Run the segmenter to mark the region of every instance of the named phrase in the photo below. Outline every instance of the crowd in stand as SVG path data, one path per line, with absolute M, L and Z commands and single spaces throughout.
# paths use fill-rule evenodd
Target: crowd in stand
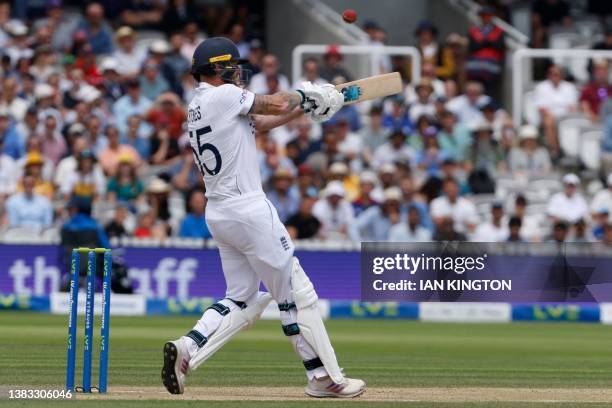
M 542 117 L 541 129 L 530 124 L 515 128 L 500 102 L 500 82 L 505 51 L 503 32 L 490 22 L 495 10 L 485 7 L 480 11 L 481 23 L 441 40 L 433 23 L 423 20 L 407 43 L 416 44 L 422 55 L 422 79 L 417 83 L 411 82 L 409 61 L 396 57 L 380 61 L 382 71 L 399 70 L 407 83 L 403 93 L 381 101 L 345 107 L 328 122 L 319 125 L 304 117 L 274 130 L 256 133 L 262 179 L 265 191 L 294 239 L 427 241 L 432 240 L 515 241 L 599 241 L 612 246 L 612 173 L 601 173 L 599 190 L 586 193 L 578 175 L 561 171 L 557 121 L 567 113 L 581 111 L 595 122 L 612 121 L 608 60 L 593 61 L 592 81 L 584 86 L 566 81 L 561 66 L 548 66 L 547 78 L 536 86 L 534 102 Z M 192 50 L 208 35 L 225 34 L 236 43 L 252 74 L 246 87 L 254 92 L 267 94 L 299 87 L 286 77 L 276 55 L 268 53 L 247 6 L 229 8 L 203 7 L 204 24 L 198 25 L 192 17 L 197 14 L 190 1 L 175 1 L 163 8 L 139 9 L 134 1 L 111 11 L 101 3 L 88 3 L 81 14 L 68 16 L 60 0 L 52 0 L 43 15 L 32 15 L 6 1 L 0 1 L 0 76 L 0 214 L 3 227 L 39 231 L 52 227 L 100 224 L 103 239 L 122 236 L 162 239 L 173 236 L 211 239 L 205 220 L 205 186 L 195 165 L 185 125 L 185 107 L 197 86 L 189 73 Z M 502 178 L 517 180 L 559 180 L 560 188 L 540 211 L 530 211 L 529 197 L 519 193 L 497 201 L 496 184 Z M 341 83 L 354 79 L 337 47 L 331 45 L 322 57 L 303 61 L 303 79 L 317 83 Z M 372 20 L 363 25 L 373 44 L 385 44 L 386 31 Z M 491 195 L 486 212 L 476 207 L 475 196 Z M 164 34 L 142 42 L 142 29 L 155 29 Z M 605 38 L 612 45 L 612 29 Z

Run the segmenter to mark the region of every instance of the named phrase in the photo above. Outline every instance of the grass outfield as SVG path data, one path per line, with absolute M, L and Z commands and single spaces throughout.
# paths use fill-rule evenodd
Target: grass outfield
M 400 389 L 407 394 L 410 388 L 483 388 L 484 393 L 487 388 L 586 389 L 612 389 L 612 328 L 595 324 L 516 323 L 510 324 L 442 324 L 389 320 L 335 321 L 326 322 L 339 359 L 349 375 L 365 379 L 371 389 Z M 305 382 L 303 370 L 281 330 L 278 322 L 262 321 L 249 331 L 240 334 L 188 379 L 188 387 L 215 387 L 219 389 L 250 387 L 303 387 Z M 62 388 L 65 379 L 67 317 L 19 312 L 0 312 L 0 385 L 24 388 Z M 195 317 L 112 317 L 111 325 L 109 388 L 112 396 L 113 387 L 132 387 L 159 391 L 161 384 L 159 376 L 163 343 L 187 332 L 195 321 Z M 399 405 L 391 404 L 388 399 L 383 402 L 359 400 L 336 403 L 332 406 L 350 406 L 473 407 L 526 407 L 537 406 L 594 407 L 611 405 L 578 403 L 530 404 L 507 402 L 477 404 L 472 402 L 404 402 Z M 294 407 L 317 406 L 327 401 L 250 401 L 248 406 L 269 407 Z M 163 400 L 153 404 L 149 401 L 129 401 L 125 405 L 165 407 L 190 402 Z M 87 406 L 118 406 L 120 401 L 89 400 Z M 246 406 L 244 402 L 215 401 L 214 407 Z M 97 349 L 95 349 L 93 383 L 97 382 Z M 79 338 L 78 361 L 82 362 L 82 338 Z M 38 401 L 36 405 L 48 405 L 49 401 Z M 79 336 L 84 327 L 80 319 Z M 98 329 L 94 338 L 98 342 Z M 80 365 L 76 377 L 80 378 Z

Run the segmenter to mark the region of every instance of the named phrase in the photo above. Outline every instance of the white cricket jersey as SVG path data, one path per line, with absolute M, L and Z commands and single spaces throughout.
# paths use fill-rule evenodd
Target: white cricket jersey
M 208 199 L 219 200 L 243 196 L 248 193 L 263 193 L 257 156 L 254 125 L 248 114 L 256 94 L 232 84 L 225 84 L 217 87 L 204 83 L 200 83 L 188 108 L 188 127 L 190 142 L 194 155 L 195 163 L 203 175 Z

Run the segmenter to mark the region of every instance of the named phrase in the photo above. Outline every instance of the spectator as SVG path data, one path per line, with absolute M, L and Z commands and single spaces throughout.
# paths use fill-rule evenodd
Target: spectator
M 483 116 L 483 121 L 487 122 L 491 127 L 493 131 L 493 139 L 505 147 L 511 147 L 514 141 L 505 130 L 513 126 L 511 118 L 505 110 L 500 108 L 492 99 L 487 104 L 483 105 L 481 109 Z
M 456 241 L 466 241 L 467 239 L 465 234 L 457 231 L 454 227 L 454 222 L 452 216 L 444 216 L 439 219 L 436 230 L 432 237 L 433 241 L 439 242 Z
M 493 130 L 487 122 L 483 121 L 475 127 L 473 132 L 474 136 L 474 142 L 472 146 L 472 151 L 471 164 L 473 168 L 469 178 L 470 189 L 473 194 L 482 194 L 487 193 L 491 194 L 495 192 L 495 184 L 494 179 L 498 171 L 505 170 L 505 163 L 503 160 L 503 152 L 498 143 L 492 138 Z
M 167 237 L 166 226 L 162 223 L 157 223 L 155 213 L 154 211 L 148 211 L 141 214 L 138 218 L 137 225 L 134 231 L 133 236 L 140 239 L 149 238 L 163 240 Z
M 389 231 L 388 240 L 394 242 L 428 242 L 432 240 L 432 236 L 431 231 L 421 225 L 420 213 L 419 209 L 411 205 L 408 209 L 408 213 L 407 222 L 401 222 L 392 226 Z
M 87 138 L 83 136 L 84 126 L 78 123 L 71 126 L 68 132 L 71 136 L 72 144 L 70 149 L 71 154 L 60 161 L 55 169 L 55 174 L 53 179 L 55 185 L 59 186 L 67 174 L 75 170 L 77 166 L 77 160 L 80 154 L 84 150 L 89 149 L 89 146 Z
M 372 196 L 376 185 L 377 179 L 376 174 L 368 170 L 365 170 L 359 176 L 359 195 L 352 203 L 355 215 L 358 216 L 366 210 L 378 204 L 377 203 Z
M 602 241 L 603 244 L 608 247 L 612 247 L 612 224 L 610 223 L 609 223 L 605 225 L 604 230 Z
M 358 134 L 352 131 L 349 121 L 346 117 L 341 117 L 336 121 L 335 130 L 335 134 L 338 145 L 338 151 L 350 161 L 360 158 L 363 147 L 363 143 Z
M 465 94 L 456 97 L 448 101 L 446 107 L 447 109 L 456 115 L 457 121 L 461 124 L 471 128 L 483 120 L 483 114 L 480 108 L 490 102 L 490 97 L 483 94 L 484 89 L 481 83 L 473 81 L 467 81 L 465 88 Z
M 121 135 L 120 142 L 121 145 L 127 145 L 132 147 L 145 162 L 150 158 L 150 136 L 142 125 L 141 127 L 142 118 L 138 115 L 133 115 L 127 118 L 127 131 Z
M 587 229 L 585 220 L 581 218 L 581 219 L 577 220 L 573 225 L 573 230 L 570 239 L 571 242 L 576 243 L 586 243 L 591 241 L 590 237 L 587 236 Z
M 292 142 L 295 142 L 298 152 L 297 163 L 295 164 L 299 165 L 305 162 L 309 156 L 311 154 L 321 149 L 321 142 L 312 140 L 311 138 L 312 124 L 311 120 L 306 116 L 302 116 L 296 120 L 295 123 L 296 134 Z
M 362 212 L 349 227 L 349 235 L 352 240 L 356 242 L 365 241 L 384 241 L 388 239 L 390 229 L 394 225 L 402 221 L 400 213 L 401 190 L 396 187 L 387 188 L 383 193 L 383 202 L 379 205 L 373 206 Z
M 253 76 L 248 87 L 251 92 L 258 94 L 269 94 L 270 92 L 268 81 L 269 78 L 275 78 L 278 82 L 278 91 L 286 91 L 290 90 L 289 80 L 284 75 L 280 73 L 280 67 L 277 56 L 270 54 L 266 54 L 263 58 L 261 72 Z
M 541 82 L 535 87 L 534 96 L 534 102 L 541 116 L 544 133 L 548 147 L 553 157 L 559 156 L 559 145 L 557 131 L 557 120 L 577 110 L 578 94 L 574 85 L 568 82 L 563 79 L 563 74 L 560 67 L 556 65 L 551 65 L 548 70 L 547 80 Z
M 605 227 L 608 223 L 609 219 L 609 210 L 605 208 L 600 208 L 602 209 L 597 210 L 592 214 L 593 222 L 591 233 L 595 240 L 603 240 Z
M 440 78 L 447 79 L 453 78 L 455 74 L 455 61 L 451 50 L 446 47 L 439 44 L 437 40 L 438 29 L 429 21 L 424 20 L 419 23 L 415 31 L 415 35 L 417 38 L 417 47 L 421 55 L 422 63 L 432 63 L 435 68 L 435 76 Z
M 550 157 L 546 149 L 538 145 L 538 131 L 536 127 L 532 125 L 525 125 L 521 127 L 519 134 L 519 146 L 511 148 L 508 159 L 509 170 L 516 176 L 527 178 L 531 178 L 548 175 L 552 168 Z
M 317 236 L 321 227 L 321 223 L 313 214 L 313 207 L 316 203 L 316 199 L 312 197 L 304 197 L 300 203 L 298 212 L 289 217 L 286 222 L 286 226 L 290 236 L 293 239 L 311 239 Z
M 85 17 L 77 26 L 77 32 L 81 31 L 84 32 L 86 40 L 91 44 L 93 53 L 97 55 L 102 54 L 110 54 L 113 48 L 112 39 L 112 33 L 110 28 L 104 20 L 104 9 L 102 5 L 94 2 L 86 6 Z
M 146 119 L 154 128 L 158 132 L 162 129 L 167 130 L 171 139 L 178 139 L 183 133 L 183 125 L 187 119 L 184 107 L 182 105 L 180 100 L 176 94 L 169 92 L 159 95 L 153 106 L 146 115 Z
M 115 238 L 119 238 L 131 235 L 131 231 L 133 231 L 135 222 L 133 215 L 130 213 L 128 204 L 123 202 L 118 202 L 115 209 L 112 220 L 105 226 L 105 232 L 110 239 Z
M 296 171 L 295 167 L 291 161 L 280 153 L 277 145 L 273 139 L 269 138 L 265 142 L 262 150 L 258 151 L 260 164 L 260 170 L 262 181 L 265 186 L 270 181 L 272 176 L 277 169 L 281 168 L 288 169 L 294 175 Z
M 119 63 L 114 57 L 108 57 L 103 60 L 100 66 L 102 77 L 102 82 L 100 87 L 104 95 L 104 99 L 109 106 L 112 106 L 123 94 L 123 90 L 120 84 Z
M 180 50 L 182 55 L 187 61 L 191 61 L 194 52 L 196 48 L 206 37 L 199 33 L 199 29 L 197 24 L 195 21 L 191 21 L 184 25 L 183 34 L 183 39 Z
M 5 154 L 16 160 L 20 158 L 25 152 L 25 141 L 22 135 L 17 130 L 14 124 L 10 121 L 8 109 L 4 108 L 0 108 L 0 137 L 4 140 L 3 150 Z
M 116 120 L 116 124 L 121 132 L 125 132 L 127 129 L 127 120 L 130 116 L 135 115 L 144 116 L 151 106 L 152 102 L 141 94 L 140 83 L 136 80 L 130 80 L 126 85 L 127 93 L 116 101 L 113 107 L 113 114 Z
M 554 222 L 551 238 L 550 236 L 548 242 L 554 243 L 558 245 L 564 244 L 567 239 L 569 231 L 569 227 L 566 221 L 558 220 Z
M 494 95 L 499 93 L 500 89 L 499 81 L 501 77 L 505 51 L 504 34 L 503 30 L 497 25 L 493 24 L 494 11 L 492 7 L 484 6 L 479 10 L 480 24 L 471 27 L 468 32 L 469 46 L 469 51 L 465 66 L 467 73 L 468 79 L 478 81 L 484 84 L 488 94 Z
M 114 176 L 118 169 L 118 165 L 121 159 L 130 161 L 135 168 L 139 167 L 141 163 L 141 160 L 136 150 L 132 146 L 120 144 L 120 139 L 119 130 L 114 126 L 110 125 L 106 127 L 106 135 L 108 142 L 107 148 L 102 151 L 99 156 L 99 160 L 101 168 L 107 176 Z
M 280 221 L 285 222 L 290 216 L 298 211 L 300 200 L 299 193 L 293 185 L 292 187 L 293 175 L 291 171 L 281 167 L 275 170 L 271 180 L 271 188 L 267 193 L 267 197 L 277 210 Z
M 599 114 L 602 105 L 608 98 L 612 96 L 612 86 L 609 82 L 609 68 L 608 61 L 604 59 L 598 60 L 593 63 L 592 80 L 583 89 L 580 96 L 580 107 L 583 113 L 594 122 L 600 122 L 600 118 Z
M 119 156 L 117 163 L 116 175 L 110 178 L 107 185 L 107 200 L 112 201 L 117 201 L 117 200 L 129 203 L 134 203 L 141 200 L 143 197 L 144 188 L 143 183 L 138 179 L 133 159 L 130 155 L 123 154 Z
M 425 130 L 424 144 L 423 148 L 418 151 L 416 159 L 416 167 L 432 176 L 439 174 L 442 166 L 447 157 L 445 152 L 440 149 L 436 136 L 436 128 L 432 126 Z
M 125 79 L 133 79 L 137 77 L 140 71 L 142 63 L 145 57 L 144 49 L 140 48 L 136 48 L 136 33 L 130 26 L 122 26 L 115 32 L 115 37 L 118 47 L 113 54 L 114 59 L 117 61 L 117 68 L 120 75 Z
M 511 216 L 508 222 L 508 228 L 509 232 L 508 236 L 506 240 L 508 242 L 522 243 L 527 242 L 521 237 L 520 230 L 521 232 L 522 223 L 521 218 L 516 216 Z
M 373 155 L 377 148 L 384 144 L 386 142 L 391 130 L 382 126 L 382 107 L 375 105 L 373 105 L 369 112 L 369 122 L 366 126 L 362 127 L 359 133 L 360 136 L 363 141 L 364 147 L 363 154 L 365 159 L 368 163 L 372 161 Z
M 205 211 L 207 200 L 203 192 L 199 191 L 194 191 L 189 198 L 189 212 L 183 219 L 180 226 L 179 236 L 183 238 L 193 238 L 210 239 L 212 236 L 207 226 L 205 218 Z
M 326 187 L 323 192 L 323 197 L 314 204 L 312 212 L 321 224 L 321 236 L 325 239 L 346 239 L 348 234 L 348 230 L 354 219 L 354 212 L 352 207 L 349 202 L 345 199 L 345 190 L 341 183 L 337 181 L 332 181 Z
M 53 211 L 51 203 L 46 197 L 35 192 L 36 179 L 31 175 L 26 173 L 22 180 L 23 192 L 17 193 L 11 196 L 6 202 L 6 210 L 10 227 L 17 227 L 39 229 L 50 227 L 52 223 Z
M 435 108 L 433 103 L 432 96 L 434 89 L 429 79 L 423 79 L 416 85 L 416 90 L 417 100 L 410 105 L 409 114 L 410 119 L 414 124 L 421 116 L 425 115 L 434 116 L 435 112 Z
M 383 127 L 391 130 L 400 129 L 406 134 L 410 134 L 414 127 L 404 103 L 404 99 L 402 95 L 399 94 L 392 98 L 392 105 L 391 112 L 383 116 L 382 123 Z
M 309 57 L 304 60 L 302 68 L 302 77 L 293 85 L 293 89 L 302 89 L 302 82 L 308 81 L 314 84 L 321 85 L 328 83 L 327 81 L 320 76 L 319 69 L 319 61 L 313 57 Z
M 17 122 L 23 121 L 28 108 L 28 104 L 26 100 L 18 96 L 17 92 L 18 90 L 18 83 L 16 77 L 8 77 L 2 80 L 2 88 L 0 91 L 0 110 L 6 110 L 10 118 L 11 117 Z
M 165 62 L 171 69 L 176 82 L 175 86 L 178 87 L 175 91 L 180 90 L 180 94 L 183 94 L 183 90 L 180 83 L 180 79 L 183 74 L 190 71 L 190 60 L 181 55 L 180 49 L 183 42 L 183 38 L 181 34 L 176 32 L 170 35 L 169 44 L 169 51 L 165 57 Z
M 419 211 L 419 220 L 421 226 L 431 231 L 433 227 L 427 204 L 417 195 L 417 193 L 414 182 L 410 176 L 400 178 L 399 185 L 402 194 L 401 211 L 404 216 L 407 216 L 408 210 L 413 207 Z
M 91 215 L 92 208 L 90 200 L 71 199 L 67 206 L 70 217 L 64 224 L 61 230 L 62 246 L 67 247 L 94 247 L 111 248 L 108 237 L 103 229 L 95 219 Z
M 4 203 L 5 199 L 16 191 L 19 172 L 17 165 L 11 157 L 3 152 L 3 140 L 0 135 L 0 206 Z
M 387 142 L 379 147 L 375 150 L 372 162 L 372 166 L 377 169 L 386 164 L 403 163 L 410 165 L 415 163 L 416 155 L 415 151 L 405 143 L 406 139 L 406 135 L 400 130 L 395 130 L 390 135 Z
M 540 241 L 542 237 L 542 233 L 540 225 L 540 214 L 531 214 L 527 212 L 528 204 L 526 199 L 523 195 L 519 195 L 515 198 L 514 207 L 514 216 L 518 217 L 521 221 L 521 236 L 531 241 Z
M 564 191 L 554 194 L 550 199 L 547 205 L 546 213 L 551 218 L 553 222 L 562 221 L 573 223 L 587 215 L 588 211 L 588 206 L 584 198 L 578 191 L 578 187 L 580 184 L 580 179 L 574 173 L 568 173 L 563 178 Z
M 466 126 L 456 123 L 456 115 L 449 111 L 444 111 L 441 115 L 441 128 L 438 134 L 438 140 L 440 147 L 450 158 L 456 162 L 461 163 L 469 159 L 472 143 L 473 143 L 470 131 Z
M 346 197 L 350 202 L 354 201 L 357 197 L 359 193 L 359 177 L 351 173 L 349 166 L 343 162 L 333 162 L 329 167 L 329 180 L 336 180 L 342 183 L 346 193 Z
M 177 0 L 171 0 L 167 5 L 163 13 L 160 25 L 165 28 L 169 32 L 175 32 L 181 29 L 190 23 L 190 22 L 199 11 L 193 2 Z
M 43 156 L 51 160 L 54 168 L 64 156 L 67 150 L 66 141 L 57 128 L 57 121 L 53 115 L 47 115 L 44 121 L 44 128 L 41 137 L 41 148 Z
M 72 197 L 83 201 L 88 200 L 92 202 L 98 197 L 104 194 L 106 185 L 104 177 L 99 168 L 95 166 L 96 159 L 92 151 L 88 150 L 83 150 L 77 160 L 77 166 L 75 171 L 68 173 L 60 186 L 60 190 L 64 197 L 64 200 L 69 201 Z
M 23 166 L 25 174 L 31 175 L 34 180 L 34 194 L 41 195 L 51 200 L 53 199 L 54 188 L 50 181 L 45 176 L 43 169 L 43 167 L 46 163 L 39 151 L 33 150 L 24 157 L 24 162 Z M 24 191 L 25 187 L 22 181 L 17 188 L 19 192 Z M 32 141 L 37 139 L 29 139 Z
M 474 204 L 467 199 L 459 196 L 459 186 L 457 181 L 452 178 L 446 178 L 443 183 L 443 189 L 444 195 L 433 200 L 430 207 L 431 215 L 434 223 L 438 229 L 442 229 L 445 235 L 452 231 L 445 229 L 446 220 L 449 218 L 453 221 L 454 225 L 453 231 L 461 234 L 473 231 L 478 223 L 478 216 Z
M 602 119 L 604 127 L 603 132 L 601 159 L 602 174 L 604 174 L 612 172 L 612 98 L 610 98 L 602 106 L 600 115 Z M 0 126 L 0 134 L 1 132 L 1 124 Z
M 425 139 L 432 137 L 436 137 L 438 130 L 434 125 L 434 120 L 432 116 L 426 115 L 421 115 L 416 122 L 415 132 L 411 134 L 408 140 L 408 145 L 413 148 L 417 153 L 423 150 L 425 146 Z
M 177 73 L 174 67 L 171 63 L 168 57 L 171 50 L 170 45 L 165 39 L 159 39 L 152 41 L 148 49 L 149 51 L 149 56 L 151 61 L 158 65 L 160 73 L 169 85 L 171 91 L 178 95 L 183 95 L 183 90 L 181 86 L 180 79 L 182 72 Z
M 321 77 L 330 83 L 343 83 L 352 81 L 352 77 L 342 64 L 343 58 L 336 45 L 330 45 L 323 57 L 324 59 L 324 65 L 320 72 Z
M 167 80 L 159 73 L 160 65 L 150 58 L 144 64 L 142 68 L 142 73 L 139 78 L 141 91 L 144 97 L 150 100 L 154 100 L 163 93 L 169 91 L 170 86 Z
M 607 179 L 607 188 L 601 190 L 596 193 L 593 198 L 591 202 L 590 208 L 592 213 L 593 214 L 604 209 L 609 213 L 607 214 L 612 213 L 612 173 L 609 173 Z
M 489 222 L 481 223 L 476 227 L 472 241 L 477 242 L 502 242 L 506 241 L 510 233 L 507 222 L 505 221 L 504 216 L 503 204 L 499 202 L 494 202 L 491 207 L 491 219 Z

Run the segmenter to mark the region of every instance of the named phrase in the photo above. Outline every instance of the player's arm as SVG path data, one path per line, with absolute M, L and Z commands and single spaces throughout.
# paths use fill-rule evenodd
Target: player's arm
M 299 117 L 304 114 L 303 110 L 299 105 L 291 111 L 287 113 L 280 115 L 273 116 L 267 115 L 252 115 L 253 120 L 256 130 L 261 131 L 268 131 L 277 127 L 285 124 Z
M 296 91 L 291 92 L 279 92 L 272 95 L 268 95 L 256 94 L 253 104 L 248 114 L 261 115 L 284 115 L 292 113 L 297 107 L 302 107 L 304 99 L 303 95 Z

